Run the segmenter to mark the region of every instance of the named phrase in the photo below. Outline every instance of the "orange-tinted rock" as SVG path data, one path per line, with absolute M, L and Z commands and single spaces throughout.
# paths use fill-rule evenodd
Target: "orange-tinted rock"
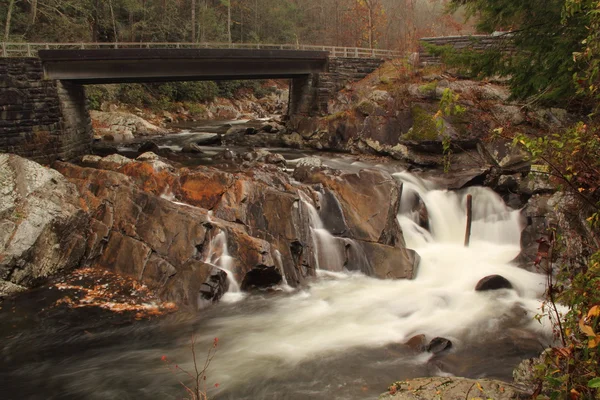
M 144 269 L 151 253 L 151 248 L 140 241 L 113 231 L 110 235 L 107 246 L 98 260 L 96 265 L 103 268 L 110 269 L 123 274 L 134 277 L 139 280 L 141 280 Z
M 173 187 L 176 180 L 176 176 L 167 170 L 157 171 L 150 163 L 142 162 L 134 162 L 125 165 L 118 170 L 120 172 L 130 177 L 135 184 L 142 190 L 158 195 L 163 194 Z
M 208 168 L 203 170 L 197 170 L 181 176 L 179 182 L 179 187 L 174 188 L 174 193 L 178 199 L 186 203 L 210 210 L 216 206 L 225 192 L 234 184 L 234 178 L 231 174 Z
M 427 343 L 426 341 L 426 337 L 424 334 L 420 334 L 412 337 L 407 341 L 404 344 L 413 350 L 420 353 L 421 352 L 425 351 Z

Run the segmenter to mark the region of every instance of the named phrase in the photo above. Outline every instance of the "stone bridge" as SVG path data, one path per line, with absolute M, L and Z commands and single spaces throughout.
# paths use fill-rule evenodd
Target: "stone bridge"
M 379 67 L 385 58 L 399 57 L 400 53 L 381 50 L 314 46 L 257 45 L 253 48 L 201 48 L 196 44 L 187 47 L 183 44 L 107 44 L 108 48 L 99 44 L 16 44 L 0 43 L 0 110 L 0 152 L 11 152 L 42 162 L 50 162 L 56 159 L 70 160 L 91 151 L 92 127 L 85 99 L 84 85 L 110 83 L 211 80 L 283 78 L 290 79 L 289 115 L 324 115 L 329 99 L 349 82 L 362 78 Z

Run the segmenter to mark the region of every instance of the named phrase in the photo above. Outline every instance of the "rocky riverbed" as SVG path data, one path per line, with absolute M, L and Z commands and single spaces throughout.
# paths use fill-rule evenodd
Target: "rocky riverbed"
M 312 300 L 304 306 L 298 297 L 310 292 L 309 298 L 355 299 L 370 309 L 334 308 L 321 317 L 299 317 L 296 328 L 310 338 L 319 336 L 309 328 L 331 321 L 334 325 L 321 327 L 324 333 L 336 325 L 343 330 L 358 315 L 366 316 L 390 301 L 387 294 L 373 305 L 367 299 L 374 293 L 406 292 L 404 296 L 438 298 L 427 286 L 379 287 L 377 282 L 409 282 L 432 268 L 428 250 L 420 256 L 412 228 L 402 227 L 400 214 L 416 212 L 418 224 L 435 233 L 436 209 L 423 193 L 415 197 L 414 182 L 397 177 L 407 166 L 401 162 L 384 163 L 376 158 L 317 156 L 288 152 L 286 156 L 262 149 L 251 151 L 219 150 L 208 163 L 201 160 L 186 165 L 148 151 L 131 158 L 116 154 L 103 157 L 86 155 L 78 164 L 58 162 L 48 168 L 15 156 L 1 155 L 5 232 L 2 257 L 3 297 L 35 287 L 42 288 L 4 301 L 1 314 L 11 327 L 3 332 L 7 339 L 25 334 L 36 320 L 49 328 L 45 332 L 51 336 L 60 320 L 81 335 L 84 344 L 97 334 L 106 335 L 107 324 L 88 324 L 86 315 L 98 315 L 101 321 L 127 325 L 179 311 L 176 315 L 200 312 L 200 336 L 214 333 L 226 338 L 241 328 L 227 323 L 245 319 L 238 312 L 250 312 L 244 323 L 252 330 L 266 323 L 278 328 L 286 325 L 280 318 L 267 323 L 259 310 L 263 307 L 306 307 L 307 316 L 317 311 Z M 540 345 L 540 335 L 534 334 L 512 306 L 496 315 L 472 313 L 474 327 L 487 319 L 505 324 L 505 334 L 492 339 L 487 328 L 473 337 L 461 330 L 427 327 L 405 330 L 397 328 L 412 325 L 403 316 L 366 318 L 358 336 L 348 341 L 350 359 L 336 356 L 321 367 L 342 371 L 341 363 L 406 360 L 399 373 L 366 368 L 369 384 L 352 384 L 342 391 L 347 398 L 373 397 L 398 377 L 411 378 L 440 372 L 477 377 L 483 372 L 507 380 L 514 366 L 525 356 L 534 357 Z M 522 240 L 521 266 L 534 270 L 529 254 L 537 251 L 537 225 L 528 225 Z M 240 398 L 241 389 L 260 397 L 260 386 L 239 386 L 222 375 L 220 363 L 214 366 L 215 379 L 228 382 L 228 389 L 216 398 Z M 462 193 L 472 185 L 473 177 L 466 173 L 439 179 L 437 185 L 453 186 Z M 528 196 L 522 224 L 526 225 L 528 208 L 557 197 L 549 192 L 539 191 Z M 335 343 L 325 339 L 319 344 L 311 339 L 302 352 L 309 355 L 321 348 L 329 355 Z M 14 360 L 20 375 L 29 358 L 16 356 L 17 341 L 2 353 Z M 456 286 L 475 289 L 478 280 L 496 269 L 481 270 Z M 264 389 L 276 393 L 288 389 L 288 378 L 278 377 Z M 355 341 L 370 347 L 368 336 L 387 344 L 377 350 L 355 349 Z M 517 277 L 502 271 L 522 295 L 525 276 Z M 290 333 L 265 332 L 264 339 L 276 343 Z M 301 355 L 302 362 L 315 371 L 321 370 L 313 356 Z M 451 338 L 451 345 L 428 344 L 437 334 Z M 490 353 L 502 354 L 502 362 L 484 365 Z M 184 346 L 177 350 L 158 349 L 188 360 Z M 300 389 L 291 398 L 301 398 L 307 389 L 302 380 L 295 383 Z M 79 355 L 69 353 L 74 365 L 86 369 Z M 226 360 L 237 347 L 230 342 L 222 357 Z M 470 171 L 486 177 L 491 175 L 490 167 Z M 64 382 L 62 389 L 74 395 L 89 392 L 69 389 Z M 89 388 L 108 396 L 107 389 L 88 384 Z M 442 279 L 444 288 L 462 272 Z M 190 333 L 189 322 L 172 328 Z M 378 339 L 377 329 L 396 334 Z M 246 347 L 254 350 L 265 344 L 253 342 Z M 399 326 L 390 330 L 381 318 Z M 128 383 L 122 383 L 119 393 L 127 393 Z M 246 366 L 240 364 L 238 373 L 247 374 Z M 362 274 L 353 284 L 352 271 Z M 92 357 L 84 363 L 105 363 Z M 112 332 L 109 337 L 119 338 L 124 332 Z M 146 335 L 142 324 L 135 335 Z M 336 318 L 349 312 L 347 322 Z M 515 292 L 510 287 L 497 293 Z M 420 332 L 421 339 L 408 340 Z M 38 303 L 44 311 L 33 311 Z
M 165 352 L 190 369 L 189 336 L 198 335 L 200 346 L 209 346 L 217 335 L 225 346 L 212 368 L 215 386 L 209 391 L 214 398 L 376 398 L 391 382 L 404 379 L 390 390 L 390 398 L 464 398 L 471 393 L 492 398 L 517 398 L 531 388 L 495 382 L 444 378 L 449 375 L 510 380 L 514 366 L 552 343 L 550 328 L 533 322 L 544 287 L 542 244 L 550 226 L 568 226 L 582 236 L 569 238 L 569 251 L 576 252 L 587 235 L 577 200 L 556 191 L 539 168 L 530 166 L 526 156 L 504 139 L 489 141 L 471 133 L 504 126 L 506 118 L 523 129 L 543 129 L 543 123 L 561 124 L 560 109 L 518 120 L 515 109 L 497 109 L 496 120 L 483 119 L 486 129 L 462 125 L 461 119 L 445 121 L 457 144 L 447 165 L 439 136 L 415 139 L 413 132 L 419 128 L 419 110 L 404 118 L 397 101 L 437 102 L 445 87 L 461 92 L 473 108 L 492 107 L 492 99 L 505 101 L 503 88 L 452 81 L 439 76 L 432 90 L 408 84 L 405 98 L 376 88 L 370 76 L 362 84 L 372 85 L 367 104 L 357 92 L 360 86 L 343 91 L 332 105 L 332 116 L 293 122 L 269 121 L 184 126 L 182 132 L 145 137 L 110 128 L 128 140 L 96 143 L 95 153 L 79 160 L 43 166 L 13 155 L 0 154 L 0 292 L 4 366 L 0 375 L 11 380 L 12 398 L 42 398 L 48 390 L 58 390 L 57 398 L 177 398 L 178 385 L 153 366 Z M 475 197 L 474 245 L 466 250 L 463 245 L 466 194 Z M 71 351 L 56 352 L 68 341 L 76 343 Z M 30 377 L 50 374 L 54 383 L 35 378 Z M 40 344 L 29 351 L 21 351 L 27 342 Z M 121 121 L 112 126 L 146 127 Z M 315 153 L 319 148 L 345 153 Z M 396 130 L 401 120 L 411 126 Z M 413 379 L 438 374 L 443 378 Z M 120 344 L 136 342 L 131 349 Z M 76 385 L 67 376 L 77 376 Z

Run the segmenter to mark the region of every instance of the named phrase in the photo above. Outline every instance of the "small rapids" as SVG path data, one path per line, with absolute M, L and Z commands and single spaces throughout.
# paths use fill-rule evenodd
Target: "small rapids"
M 535 321 L 544 289 L 544 277 L 516 267 L 510 263 L 519 253 L 521 226 L 519 212 L 506 207 L 499 196 L 485 188 L 472 188 L 459 192 L 437 190 L 428 183 L 406 173 L 398 173 L 393 176 L 404 183 L 401 208 L 398 218 L 408 247 L 417 251 L 422 258 L 415 280 L 376 280 L 357 273 L 318 271 L 318 277 L 304 290 L 283 290 L 245 296 L 234 302 L 222 302 L 190 320 L 176 315 L 157 322 L 148 322 L 133 326 L 110 328 L 90 336 L 72 327 L 44 333 L 34 327 L 16 337 L 9 338 L 1 353 L 4 363 L 0 370 L 0 377 L 8 383 L 2 391 L 15 394 L 7 398 L 60 399 L 174 399 L 186 396 L 177 379 L 189 382 L 185 375 L 173 376 L 161 361 L 163 355 L 189 372 L 194 369 L 189 341 L 193 334 L 197 338 L 196 350 L 201 365 L 216 336 L 220 344 L 207 372 L 207 386 L 210 399 L 376 399 L 393 381 L 415 377 L 452 374 L 461 376 L 511 379 L 511 371 L 521 359 L 534 356 L 552 340 L 549 326 Z M 425 334 L 428 340 L 440 336 L 451 340 L 454 346 L 449 353 L 437 356 L 416 352 L 401 344 L 418 334 Z M 219 232 L 214 238 L 206 260 L 227 271 L 226 237 Z M 491 274 L 503 275 L 515 289 L 476 293 L 474 289 L 480 279 Z M 464 247 L 466 194 L 473 195 L 473 220 L 471 246 Z M 429 219 L 429 231 L 420 225 L 415 205 L 419 200 L 425 205 Z M 327 235 L 321 234 L 316 238 L 318 253 L 327 253 Z M 320 232 L 317 209 L 310 209 L 314 233 Z M 235 282 L 230 282 L 230 296 L 236 292 Z
M 227 242 L 227 236 L 225 231 L 220 231 L 213 237 L 209 243 L 207 254 L 204 261 L 206 263 L 214 266 L 222 270 L 227 274 L 228 286 L 228 290 L 221 299 L 223 302 L 237 302 L 245 297 L 240 288 L 240 284 L 236 281 L 232 271 L 233 259 L 229 254 Z

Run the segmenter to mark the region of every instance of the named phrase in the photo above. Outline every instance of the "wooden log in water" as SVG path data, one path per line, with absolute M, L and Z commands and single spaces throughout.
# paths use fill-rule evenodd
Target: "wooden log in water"
M 468 193 L 467 198 L 467 220 L 465 237 L 464 244 L 465 247 L 468 247 L 470 243 L 471 230 L 472 220 L 472 195 Z

